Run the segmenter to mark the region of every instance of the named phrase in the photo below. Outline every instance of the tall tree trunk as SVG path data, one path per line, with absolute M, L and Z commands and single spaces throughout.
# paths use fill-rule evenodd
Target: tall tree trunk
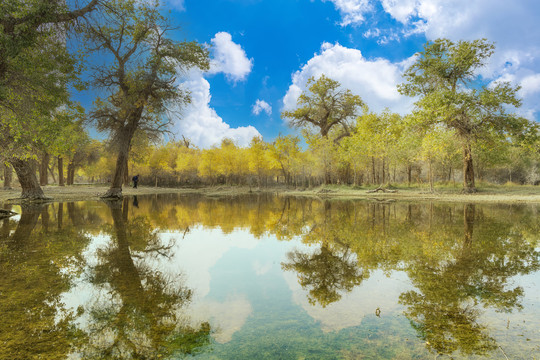
M 50 159 L 50 155 L 46 152 L 44 152 L 42 157 L 39 171 L 40 177 L 40 184 L 41 186 L 48 185 L 48 166 Z
M 63 157 L 59 156 L 58 157 L 58 164 L 59 182 L 59 186 L 65 186 L 64 176 L 63 163 Z
M 429 174 L 430 192 L 433 193 L 434 191 L 434 179 L 432 165 L 432 159 L 430 159 L 429 162 Z
M 20 184 L 22 189 L 21 198 L 31 200 L 42 200 L 47 199 L 44 194 L 42 190 L 36 177 L 35 171 L 33 170 L 29 160 L 24 160 L 16 158 L 11 158 L 10 162 L 14 169 L 17 175 Z
M 11 189 L 12 183 L 12 176 L 13 178 L 12 167 L 8 164 L 4 164 L 4 189 Z
M 408 186 L 410 186 L 412 181 L 412 165 L 408 164 L 407 167 L 408 184 Z
M 125 166 L 124 179 L 123 177 L 124 184 L 125 186 L 129 186 L 130 184 L 129 172 L 128 161 L 128 156 L 126 156 L 125 161 L 124 168 Z M 129 153 L 128 154 L 129 156 Z
M 470 143 L 463 146 L 463 191 L 467 193 L 473 193 L 477 191 L 475 187 L 475 180 L 473 164 L 472 152 Z
M 386 176 L 385 165 L 386 159 L 387 158 L 383 157 L 382 162 L 382 184 L 385 184 L 386 182 Z
M 375 158 L 376 157 L 372 156 L 372 184 L 376 184 L 376 175 L 375 162 Z
M 101 198 L 114 199 L 118 199 L 122 198 L 122 185 L 124 177 L 124 173 L 128 170 L 124 167 L 126 167 L 128 156 L 131 140 L 136 129 L 136 124 L 131 124 L 131 127 L 123 129 L 122 133 L 119 137 L 119 147 L 118 154 L 115 171 L 112 181 L 111 186 L 107 192 Z
M 68 165 L 67 172 L 67 185 L 73 185 L 74 181 L 75 167 L 74 163 L 70 161 Z

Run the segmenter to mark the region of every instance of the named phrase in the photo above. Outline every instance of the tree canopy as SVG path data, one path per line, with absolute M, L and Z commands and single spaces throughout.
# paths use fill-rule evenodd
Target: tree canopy
M 322 137 L 327 137 L 331 129 L 338 126 L 340 130 L 339 138 L 349 135 L 351 130 L 350 122 L 357 114 L 357 108 L 363 105 L 361 98 L 347 89 L 342 89 L 340 83 L 327 77 L 323 74 L 317 79 L 311 77 L 307 83 L 308 91 L 303 92 L 299 97 L 297 103 L 297 109 L 293 111 L 286 111 L 282 112 L 282 117 L 291 119 L 291 124 L 298 127 L 313 126 L 318 129 Z

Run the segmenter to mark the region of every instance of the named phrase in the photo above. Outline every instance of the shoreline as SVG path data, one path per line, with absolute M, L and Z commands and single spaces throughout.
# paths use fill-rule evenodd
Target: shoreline
M 501 185 L 495 186 L 479 187 L 479 192 L 472 194 L 464 194 L 457 188 L 446 188 L 438 189 L 433 193 L 421 188 L 397 188 L 397 193 L 366 193 L 375 187 L 355 188 L 344 186 L 331 185 L 309 189 L 295 189 L 283 187 L 272 187 L 259 189 L 254 187 L 242 186 L 223 186 L 192 188 L 184 188 L 140 187 L 136 189 L 129 187 L 123 188 L 123 195 L 129 196 L 136 195 L 169 194 L 196 194 L 208 196 L 232 196 L 250 194 L 271 194 L 287 196 L 294 196 L 313 197 L 325 199 L 357 199 L 389 201 L 427 201 L 450 202 L 495 203 L 540 203 L 540 187 L 528 186 L 524 185 L 508 187 Z M 103 185 L 76 185 L 61 187 L 52 185 L 43 187 L 44 194 L 51 199 L 44 202 L 84 201 L 101 200 L 99 196 L 107 192 L 108 186 Z M 0 204 L 20 204 L 26 201 L 19 198 L 21 190 L 16 188 L 8 190 L 0 190 Z

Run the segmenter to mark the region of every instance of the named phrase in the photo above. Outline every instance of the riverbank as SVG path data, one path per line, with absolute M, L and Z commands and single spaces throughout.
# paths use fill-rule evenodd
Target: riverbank
M 337 186 L 332 185 L 308 189 L 297 189 L 282 187 L 273 187 L 260 189 L 243 186 L 225 186 L 194 188 L 180 188 L 140 187 L 136 189 L 129 187 L 124 187 L 123 194 L 127 196 L 172 193 L 186 194 L 191 193 L 209 196 L 230 196 L 253 193 L 269 193 L 283 195 L 316 197 L 322 198 L 387 200 L 463 202 L 489 202 L 494 203 L 498 202 L 513 203 L 540 203 L 540 187 L 523 185 L 486 185 L 478 187 L 478 192 L 474 194 L 462 194 L 460 187 L 446 186 L 438 188 L 432 194 L 428 189 L 421 187 L 394 187 L 395 193 L 367 193 L 375 187 L 359 187 Z M 67 201 L 99 200 L 101 195 L 107 191 L 108 187 L 104 185 L 76 185 L 67 187 L 51 186 L 43 186 L 44 194 L 54 202 Z M 0 190 L 0 203 L 9 203 L 13 204 L 20 203 L 20 188 L 11 190 Z

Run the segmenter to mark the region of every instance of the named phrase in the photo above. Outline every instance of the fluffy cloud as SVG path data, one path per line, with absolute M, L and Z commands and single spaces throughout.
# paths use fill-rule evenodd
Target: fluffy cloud
M 272 113 L 272 107 L 267 102 L 263 100 L 257 99 L 255 104 L 252 107 L 252 113 L 255 115 L 259 115 L 263 110 L 269 117 Z
M 370 0 L 323 0 L 324 2 L 331 1 L 339 11 L 342 16 L 342 21 L 341 25 L 343 26 L 359 24 L 365 20 L 364 15 L 367 12 L 371 9 Z
M 218 32 L 211 41 L 213 46 L 212 51 L 213 58 L 211 62 L 211 68 L 209 73 L 213 74 L 218 73 L 224 73 L 229 80 L 236 82 L 245 80 L 253 67 L 253 60 L 248 58 L 244 50 L 240 45 L 232 41 L 232 36 L 226 32 Z
M 392 63 L 385 59 L 379 59 L 369 60 L 363 57 L 359 50 L 344 47 L 338 44 L 332 45 L 325 42 L 321 48 L 321 52 L 308 61 L 303 67 L 292 76 L 292 82 L 283 100 L 285 110 L 289 110 L 295 108 L 298 97 L 305 88 L 308 78 L 313 77 L 318 78 L 323 74 L 341 83 L 343 87 L 349 89 L 354 93 L 360 95 L 370 108 L 376 111 L 380 111 L 387 107 L 399 113 L 407 113 L 411 108 L 413 100 L 398 93 L 396 85 L 402 82 L 401 74 L 406 66 L 410 63 L 410 59 L 401 63 Z
M 407 22 L 410 18 L 415 12 L 415 8 L 418 0 L 381 0 L 382 5 L 384 10 L 397 20 L 403 23 Z
M 182 111 L 183 115 L 176 118 L 174 124 L 174 132 L 183 135 L 191 140 L 196 145 L 200 147 L 207 148 L 220 143 L 223 138 L 231 138 L 240 146 L 247 146 L 254 136 L 261 136 L 259 132 L 252 126 L 233 128 L 223 120 L 209 104 L 211 99 L 209 83 L 200 71 L 193 71 L 189 76 L 188 80 L 182 83 L 183 87 L 188 89 L 191 93 L 191 103 Z
M 520 92 L 522 96 L 533 95 L 531 94 L 539 93 L 540 91 L 540 74 L 536 74 L 525 77 L 521 81 L 521 90 Z
M 257 129 L 252 126 L 233 128 L 222 119 L 210 105 L 211 98 L 210 83 L 204 78 L 206 74 L 197 70 L 193 70 L 188 75 L 186 80 L 178 85 L 191 92 L 191 103 L 183 109 L 172 112 L 173 122 L 173 133 L 187 137 L 197 146 L 207 148 L 220 143 L 223 138 L 231 138 L 240 146 L 247 146 L 254 136 L 261 136 Z M 245 80 L 251 71 L 252 65 L 252 60 L 248 59 L 245 52 L 240 45 L 233 42 L 230 33 L 221 32 L 216 34 L 212 40 L 213 48 L 211 63 L 211 69 L 207 74 L 213 74 L 224 73 L 227 78 L 235 82 Z

